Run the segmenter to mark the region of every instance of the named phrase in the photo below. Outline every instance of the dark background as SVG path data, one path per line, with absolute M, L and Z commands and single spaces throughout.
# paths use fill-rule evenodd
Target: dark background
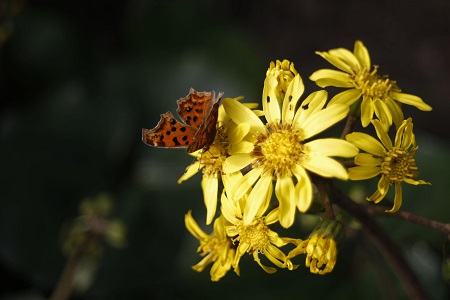
M 182 150 L 169 150 L 146 147 L 141 141 L 141 127 L 153 128 L 159 119 L 159 114 L 176 109 L 176 100 L 188 93 L 189 89 L 224 91 L 227 97 L 245 96 L 246 101 L 259 102 L 266 70 L 271 60 L 287 58 L 293 62 L 307 85 L 307 94 L 319 89 L 307 78 L 314 70 L 330 66 L 313 51 L 342 47 L 353 49 L 354 40 L 361 39 L 369 49 L 373 64 L 380 65 L 379 72 L 397 81 L 404 92 L 420 96 L 434 108 L 432 112 L 424 113 L 412 107 L 405 107 L 405 116 L 413 116 L 419 149 L 417 160 L 422 179 L 432 182 L 433 186 L 404 186 L 404 210 L 449 223 L 449 170 L 448 117 L 450 102 L 450 0 L 416 1 L 360 1 L 356 0 L 334 1 L 138 1 L 44 1 L 0 0 L 0 258 L 0 299 L 41 299 L 50 293 L 64 265 L 65 259 L 60 250 L 59 240 L 61 225 L 78 214 L 78 205 L 83 198 L 106 192 L 114 196 L 116 208 L 115 215 L 126 223 L 128 230 L 128 245 L 124 250 L 106 248 L 89 288 L 79 299 L 232 298 L 286 299 L 294 297 L 308 299 L 336 298 L 397 299 L 406 298 L 401 285 L 376 247 L 361 233 L 354 231 L 342 245 L 335 271 L 327 276 L 312 275 L 304 266 L 293 272 L 282 270 L 273 275 L 267 274 L 248 257 L 244 257 L 239 278 L 232 271 L 218 283 L 210 282 L 208 269 L 199 274 L 189 268 L 200 260 L 196 252 L 198 243 L 184 228 L 184 215 L 190 208 L 201 225 L 205 214 L 198 175 L 180 186 L 176 182 L 192 159 Z M 433 230 L 397 220 L 379 219 L 402 249 L 432 299 L 447 299 L 450 287 L 440 279 L 443 235 Z M 370 195 L 377 184 L 374 180 L 365 191 L 365 185 L 355 185 Z

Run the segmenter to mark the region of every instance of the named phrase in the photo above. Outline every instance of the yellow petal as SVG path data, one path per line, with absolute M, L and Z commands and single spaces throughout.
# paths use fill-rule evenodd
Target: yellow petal
M 254 144 L 250 142 L 246 141 L 242 141 L 238 143 L 233 145 L 232 144 L 229 150 L 229 154 L 232 156 L 236 155 L 237 154 L 248 154 L 252 152 L 254 148 Z
M 242 214 L 240 210 L 239 205 L 235 205 L 235 202 L 225 196 L 225 193 L 222 193 L 221 198 L 221 211 L 225 219 L 232 224 L 237 224 L 240 220 L 241 217 L 242 219 Z
M 391 92 L 390 95 L 393 99 L 405 104 L 414 106 L 415 107 L 423 111 L 431 111 L 432 107 L 427 104 L 419 97 L 414 95 L 402 93 L 395 92 Z
M 280 268 L 281 268 L 285 267 L 283 266 L 286 255 L 279 249 L 270 244 L 266 247 L 266 248 L 264 253 L 267 258 L 275 265 Z
M 408 119 L 403 121 L 401 125 L 398 129 L 395 138 L 394 143 L 395 147 L 398 147 L 402 149 L 406 149 L 410 147 L 414 140 L 413 129 L 412 118 L 408 118 Z
M 327 106 L 330 106 L 336 104 L 344 104 L 349 106 L 353 104 L 355 102 L 361 97 L 361 93 L 359 90 L 355 89 L 350 89 L 345 91 L 344 91 L 335 95 L 330 101 Z
M 192 216 L 192 212 L 190 209 L 187 214 L 186 212 L 185 219 L 185 225 L 188 230 L 193 236 L 199 240 L 201 240 L 207 237 L 207 234 L 199 227 L 197 222 L 196 222 Z
M 366 199 L 369 201 L 372 201 L 376 203 L 380 202 L 386 195 L 389 189 L 389 181 L 386 176 L 382 176 L 378 183 L 378 188 L 373 195 Z
M 250 125 L 247 123 L 239 123 L 241 124 L 237 124 L 233 129 L 228 132 L 228 137 L 227 135 L 228 140 L 231 144 L 235 144 L 239 142 L 249 133 L 250 129 Z
M 277 208 L 275 208 L 266 215 L 265 219 L 265 223 L 268 225 L 272 224 L 276 222 L 278 222 L 279 218 L 279 212 L 278 214 L 279 209 Z
M 270 75 L 265 78 L 262 99 L 263 108 L 266 118 L 269 123 L 276 122 L 280 122 L 281 116 L 280 107 L 276 96 L 275 91 L 277 84 L 277 79 L 272 75 Z
M 371 97 L 363 96 L 363 99 L 361 103 L 361 122 L 363 126 L 363 127 L 367 127 L 373 117 L 374 109 Z
M 383 101 L 376 99 L 377 100 L 373 101 L 374 111 L 376 115 L 386 129 L 387 130 L 392 123 L 392 116 L 387 106 Z
M 239 102 L 231 98 L 227 98 L 222 101 L 222 105 L 224 106 L 226 112 L 231 118 L 234 122 L 238 124 L 243 123 L 248 123 L 251 127 L 252 130 L 257 131 L 264 133 L 265 131 L 265 127 L 261 120 L 256 116 L 254 112 Z
M 348 74 L 343 72 L 329 69 L 322 69 L 313 73 L 310 77 L 311 80 L 316 82 L 317 85 L 323 88 L 324 87 L 331 86 L 349 88 L 354 87 L 354 84 L 352 83 Z
M 389 136 L 385 130 L 382 123 L 378 120 L 372 120 L 372 124 L 373 124 L 376 130 L 376 133 L 378 137 L 386 149 L 390 150 L 393 147 L 392 144 L 391 140 Z
M 287 89 L 283 103 L 282 119 L 284 123 L 290 123 L 295 115 L 296 107 L 297 103 L 304 91 L 304 85 L 302 79 L 298 73 L 290 83 Z
M 255 168 L 257 169 L 253 169 L 242 177 L 236 184 L 233 189 L 232 194 L 232 200 L 236 201 L 242 198 L 253 185 L 257 180 L 260 176 L 263 170 L 263 168 Z
M 222 180 L 225 189 L 231 191 L 239 180 L 243 177 L 242 173 L 238 171 L 236 172 L 232 172 L 224 174 L 221 175 Z
M 425 184 L 430 185 L 432 184 L 423 180 L 414 180 L 406 178 L 404 178 L 403 181 L 409 184 L 414 185 L 418 185 Z
M 296 203 L 298 210 L 303 213 L 307 211 L 310 207 L 312 203 L 313 199 L 313 193 L 312 184 L 306 172 L 303 168 L 299 166 L 296 170 L 296 174 L 303 174 L 297 177 L 298 182 L 295 187 Z
M 361 67 L 359 64 L 359 62 L 355 56 L 352 52 L 345 48 L 336 48 L 338 49 L 333 49 L 329 51 L 330 55 L 337 57 L 342 60 L 345 64 L 349 66 L 351 70 L 354 70 L 361 69 Z M 353 72 L 348 72 L 351 73 Z
M 251 109 L 254 109 L 258 107 L 259 105 L 258 103 L 254 102 L 252 103 L 243 103 L 245 106 Z
M 246 202 L 243 219 L 244 225 L 249 225 L 253 220 L 257 216 L 262 216 L 257 214 L 258 212 L 265 211 L 269 203 L 268 194 L 272 192 L 272 176 L 262 176 L 256 183 L 249 196 Z
M 249 153 L 243 153 L 241 154 L 235 154 L 227 158 L 223 164 L 223 171 L 226 173 L 232 173 L 240 170 L 251 164 L 254 160 L 255 159 L 251 157 Z
M 289 252 L 287 258 L 290 259 L 301 254 L 305 254 L 306 252 L 306 247 L 308 243 L 308 240 L 303 240 L 305 241 L 301 241 L 294 249 Z
M 362 67 L 366 67 L 368 71 L 369 70 L 370 70 L 371 65 L 371 61 L 369 53 L 367 49 L 362 42 L 358 40 L 358 41 L 355 42 L 354 49 L 354 53 L 359 62 L 361 66 Z
M 365 180 L 377 176 L 381 171 L 380 167 L 370 166 L 359 166 L 355 167 L 349 168 L 348 173 L 349 179 L 354 180 Z
M 329 178 L 330 177 L 334 177 L 338 178 L 342 180 L 348 180 L 348 175 L 346 169 L 342 165 L 342 164 L 333 159 L 326 156 L 318 155 L 310 155 L 308 160 L 305 160 L 302 164 L 306 169 L 319 175 L 325 177 Z
M 207 215 L 206 224 L 209 225 L 212 221 L 214 218 L 216 212 L 218 197 L 218 178 L 211 176 L 203 176 L 201 183 L 204 198 L 205 206 L 207 211 Z
M 380 166 L 382 162 L 382 159 L 374 156 L 374 155 L 366 153 L 359 153 L 355 156 L 354 163 L 361 166 L 366 166 L 371 167 Z
M 390 212 L 392 213 L 398 211 L 402 204 L 402 189 L 401 182 L 395 182 L 395 189 L 394 204 L 392 208 L 392 209 L 384 211 L 386 212 Z
M 347 141 L 339 139 L 333 138 L 327 138 L 325 139 L 320 139 L 314 140 L 305 144 L 306 149 L 310 152 L 319 153 L 320 155 L 329 156 L 350 157 L 354 157 L 358 153 L 358 149 L 354 145 Z
M 201 272 L 213 261 L 213 257 L 211 253 L 207 255 L 201 260 L 201 261 L 192 267 L 194 271 Z
M 273 267 L 269 267 L 262 264 L 258 256 L 259 252 L 258 251 L 254 251 L 253 253 L 253 257 L 254 259 L 263 270 L 268 273 L 271 274 L 275 273 L 277 270 L 277 269 Z
M 402 141 L 401 146 L 402 149 L 408 149 L 414 142 L 415 136 L 414 138 L 413 129 L 412 118 L 408 118 L 406 122 L 408 122 L 408 124 L 405 129 L 404 132 Z
M 364 151 L 375 155 L 375 156 L 384 157 L 385 153 L 385 149 L 381 143 L 377 140 L 371 136 L 367 134 L 358 132 L 354 132 L 345 136 L 346 140 L 350 142 L 354 145 L 360 149 Z
M 279 202 L 279 220 L 281 225 L 285 228 L 289 228 L 293 224 L 295 216 L 296 209 L 294 197 L 295 190 L 294 188 L 294 184 L 291 177 L 280 177 L 276 182 L 275 191 L 277 198 Z
M 192 164 L 188 166 L 182 176 L 178 179 L 177 183 L 180 184 L 185 181 L 187 180 L 197 173 L 204 165 L 201 165 L 199 161 L 197 161 Z
M 403 112 L 400 106 L 400 103 L 395 102 L 395 101 L 390 98 L 387 98 L 386 101 L 386 105 L 387 105 L 392 116 L 393 121 L 396 127 L 398 128 L 401 124 L 404 118 Z
M 315 113 L 323 108 L 326 102 L 327 98 L 327 93 L 325 90 L 321 90 L 312 93 L 302 102 L 299 109 L 297 110 L 292 123 L 302 124 L 310 115 Z
M 296 123 L 297 128 L 302 128 L 304 132 L 304 139 L 309 138 L 327 129 L 341 120 L 347 116 L 349 111 L 349 107 L 345 105 L 336 104 L 319 111 L 308 118 L 302 123 Z
M 339 69 L 347 73 L 351 74 L 352 72 L 352 70 L 350 66 L 343 61 L 337 57 L 326 52 L 322 52 L 316 51 L 315 53 L 319 55 L 333 65 Z

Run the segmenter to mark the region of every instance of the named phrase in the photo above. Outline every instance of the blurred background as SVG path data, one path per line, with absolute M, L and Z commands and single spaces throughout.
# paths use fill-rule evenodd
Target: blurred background
M 397 81 L 404 92 L 418 95 L 434 108 L 432 112 L 424 113 L 412 107 L 405 107 L 405 115 L 413 117 L 419 150 L 416 156 L 422 178 L 434 185 L 404 188 L 404 210 L 444 222 L 449 222 L 450 155 L 448 121 L 450 106 L 450 0 L 388 0 L 218 1 L 133 0 L 127 1 L 50 1 L 0 0 L 0 299 L 42 299 L 49 296 L 67 260 L 61 251 L 61 227 L 78 215 L 80 201 L 107 192 L 115 202 L 114 217 L 120 218 L 127 226 L 127 246 L 122 249 L 105 247 L 84 293 L 75 295 L 73 299 L 179 299 L 232 298 L 284 299 L 296 297 L 307 299 L 381 299 L 402 299 L 407 297 L 397 278 L 378 250 L 364 234 L 357 232 L 342 244 L 335 270 L 327 276 L 312 275 L 304 266 L 293 272 L 282 270 L 273 275 L 267 274 L 246 255 L 242 261 L 240 278 L 231 271 L 218 283 L 211 282 L 208 269 L 199 274 L 190 268 L 201 259 L 196 252 L 198 241 L 184 228 L 184 215 L 190 208 L 200 224 L 204 224 L 205 216 L 199 175 L 178 186 L 177 180 L 192 160 L 183 150 L 150 148 L 141 142 L 141 127 L 154 128 L 162 113 L 176 110 L 176 100 L 187 95 L 189 89 L 223 91 L 226 97 L 245 96 L 245 101 L 260 102 L 265 73 L 271 60 L 292 60 L 304 80 L 308 94 L 318 89 L 307 77 L 314 71 L 329 65 L 313 51 L 342 47 L 353 49 L 354 40 L 361 39 L 369 49 L 373 63 L 380 66 L 379 72 Z M 401 247 L 432 299 L 448 299 L 450 286 L 440 278 L 444 235 L 431 229 L 397 220 L 379 218 L 382 224 Z M 364 193 L 371 194 L 377 183 L 373 181 Z

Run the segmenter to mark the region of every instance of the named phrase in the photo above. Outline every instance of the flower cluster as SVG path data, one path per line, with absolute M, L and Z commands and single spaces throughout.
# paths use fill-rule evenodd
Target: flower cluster
M 368 50 L 361 41 L 356 41 L 353 53 L 343 48 L 333 49 L 327 52 L 316 52 L 322 57 L 342 71 L 323 69 L 315 72 L 309 77 L 319 86 L 324 87 L 329 86 L 349 88 L 333 97 L 327 105 L 331 106 L 341 104 L 360 106 L 360 117 L 363 127 L 373 124 L 380 142 L 368 134 L 356 132 L 349 134 L 344 138 L 365 152 L 356 155 L 354 162 L 357 166 L 349 169 L 349 180 L 362 180 L 371 178 L 381 174 L 377 191 L 366 200 L 378 203 L 386 196 L 390 185 L 394 185 L 395 189 L 394 207 L 388 212 L 396 212 L 402 204 L 402 191 L 401 182 L 417 185 L 430 183 L 422 180 L 416 180 L 418 173 L 414 157 L 417 150 L 413 128 L 412 117 L 405 120 L 401 104 L 411 105 L 423 111 L 429 111 L 433 109 L 419 97 L 411 94 L 402 93 L 396 82 L 377 74 L 378 67 L 371 68 L 371 61 Z M 397 129 L 393 146 L 388 132 L 393 121 Z M 376 119 L 372 119 L 375 113 Z
M 321 69 L 309 76 L 321 88 L 332 86 L 347 89 L 328 100 L 328 92 L 324 88 L 304 96 L 305 88 L 302 78 L 295 68 L 293 63 L 287 60 L 271 62 L 266 74 L 262 95 L 262 111 L 257 109 L 257 103 L 240 103 L 241 98 L 224 98 L 219 109 L 216 138 L 214 142 L 205 149 L 192 153 L 196 160 L 179 179 L 180 184 L 202 169 L 203 178 L 201 183 L 206 209 L 206 225 L 213 223 L 213 233 L 207 234 L 202 230 L 189 212 L 185 216 L 186 228 L 201 242 L 198 250 L 203 258 L 193 269 L 200 272 L 208 265 L 213 264 L 210 273 L 212 281 L 218 281 L 232 268 L 239 275 L 239 261 L 249 253 L 265 272 L 274 273 L 277 267 L 292 270 L 298 267 L 290 260 L 299 255 L 306 254 L 305 264 L 314 274 L 325 274 L 332 271 L 336 263 L 338 245 L 343 235 L 343 224 L 334 218 L 332 202 L 326 190 L 320 190 L 318 182 L 334 178 L 340 180 L 363 180 L 379 176 L 378 190 L 366 200 L 378 203 L 385 197 L 391 185 L 395 187 L 394 207 L 389 212 L 396 212 L 402 204 L 402 181 L 414 185 L 429 183 L 417 179 L 418 173 L 414 158 L 417 149 L 411 117 L 405 120 L 400 104 L 411 105 L 428 112 L 432 108 L 416 96 L 402 93 L 397 83 L 386 76 L 379 75 L 377 66 L 372 67 L 369 52 L 361 41 L 357 41 L 353 52 L 342 48 L 316 53 L 341 70 Z M 316 228 L 305 241 L 297 237 L 279 237 L 279 231 L 294 225 L 297 217 L 304 213 L 317 214 L 320 220 Z M 359 118 L 363 127 L 373 125 L 379 141 L 367 133 L 351 132 L 351 121 Z M 330 128 L 339 126 L 346 117 L 347 121 L 341 138 L 334 137 Z M 396 135 L 393 143 L 388 135 L 392 124 L 396 125 Z M 346 166 L 353 163 L 349 159 L 354 160 L 353 166 L 347 170 Z M 268 266 L 262 259 L 272 264 Z

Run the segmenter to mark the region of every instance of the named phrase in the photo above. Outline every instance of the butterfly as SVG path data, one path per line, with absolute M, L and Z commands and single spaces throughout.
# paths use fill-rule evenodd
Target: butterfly
M 175 119 L 171 112 L 161 114 L 161 118 L 156 127 L 151 130 L 142 128 L 142 141 L 147 145 L 155 147 L 170 148 L 182 148 L 187 147 L 187 152 L 191 153 L 200 149 L 207 150 L 214 141 L 216 135 L 217 127 L 218 112 L 221 98 L 223 94 L 221 91 L 216 98 L 215 92 L 198 92 L 191 87 L 189 94 L 185 97 L 177 100 L 177 114 L 182 119 L 182 123 Z

